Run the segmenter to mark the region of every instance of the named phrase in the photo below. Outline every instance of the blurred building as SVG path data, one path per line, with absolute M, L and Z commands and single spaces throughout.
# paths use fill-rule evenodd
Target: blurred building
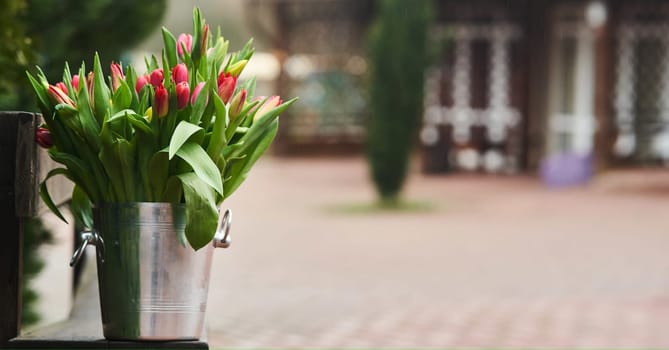
M 426 68 L 426 91 L 424 125 L 420 135 L 425 172 L 440 172 L 456 170 L 511 173 L 524 170 L 541 168 L 543 173 L 566 172 L 560 175 L 577 179 L 588 177 L 593 168 L 632 166 L 660 166 L 669 164 L 669 8 L 669 2 L 658 0 L 604 0 L 582 1 L 550 0 L 435 0 L 435 20 L 431 32 L 435 57 L 432 66 Z M 364 137 L 364 122 L 367 111 L 364 80 L 367 69 L 365 54 L 366 32 L 374 15 L 375 2 L 371 0 L 247 0 L 246 7 L 253 27 L 271 37 L 282 69 L 276 85 L 284 96 L 301 95 L 300 104 L 285 121 L 279 141 L 282 153 L 323 152 L 359 150 Z

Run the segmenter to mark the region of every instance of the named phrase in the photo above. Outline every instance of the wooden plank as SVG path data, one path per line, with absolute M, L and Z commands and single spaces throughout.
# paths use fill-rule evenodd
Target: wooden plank
M 23 166 L 30 166 L 32 160 L 28 160 L 31 146 L 26 144 L 32 137 L 27 136 L 28 131 L 19 128 L 34 126 L 35 115 L 23 112 L 0 112 L 0 221 L 3 225 L 2 234 L 2 244 L 0 244 L 0 311 L 0 345 L 5 345 L 8 340 L 18 335 L 19 331 L 21 315 L 22 254 L 22 219 L 17 214 L 17 210 L 22 217 L 30 213 L 31 200 L 25 198 L 27 192 L 23 191 L 18 194 L 16 184 L 23 186 L 24 182 L 16 177 L 22 177 Z M 20 153 L 22 167 L 17 167 L 17 146 L 19 142 L 23 143 Z

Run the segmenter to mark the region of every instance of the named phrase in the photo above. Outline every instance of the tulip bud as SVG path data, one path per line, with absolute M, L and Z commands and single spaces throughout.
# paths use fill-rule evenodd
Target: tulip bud
M 41 127 L 39 127 L 36 131 L 35 135 L 35 139 L 38 144 L 42 147 L 46 149 L 50 148 L 54 145 L 53 142 L 52 136 L 50 132 L 47 128 Z
M 156 87 L 154 99 L 153 109 L 158 117 L 158 118 L 162 118 L 166 116 L 168 112 L 169 106 L 169 100 L 167 91 L 162 84 Z
M 73 100 L 62 90 L 58 87 L 53 85 L 49 85 L 48 90 L 48 92 L 52 99 L 56 104 L 67 104 L 71 106 L 75 107 L 75 104 Z
M 283 102 L 280 97 L 275 95 L 266 100 L 265 103 L 258 107 L 257 111 L 254 116 L 254 119 L 257 119 L 261 117 L 270 111 L 283 103 Z
M 218 78 L 218 87 L 217 92 L 222 101 L 227 104 L 231 97 L 234 92 L 237 78 L 228 74 L 221 73 Z
M 195 105 L 196 100 L 198 96 L 203 88 L 205 84 L 205 82 L 200 82 L 195 86 L 191 99 L 191 105 Z M 208 101 L 205 102 L 205 103 L 206 104 Z
M 75 93 L 78 92 L 79 88 L 79 79 L 80 81 L 79 75 L 75 75 L 72 77 L 71 84 L 72 86 L 75 91 Z
M 229 110 L 229 115 L 232 120 L 238 117 L 242 111 L 247 98 L 247 93 L 246 89 L 243 89 L 236 94 L 235 94 L 230 103 Z
M 188 104 L 189 99 L 190 95 L 190 91 L 188 83 L 184 81 L 184 82 L 177 83 L 176 87 L 177 105 L 177 109 L 181 109 L 185 108 Z
M 182 63 L 178 63 L 172 70 L 172 79 L 173 79 L 175 83 L 187 82 L 188 80 L 188 71 L 186 65 Z
M 139 94 L 142 89 L 145 85 L 149 83 L 150 79 L 148 75 L 141 75 L 143 76 L 138 76 L 137 79 L 136 85 L 135 87 L 138 94 Z
M 114 92 L 118 89 L 120 85 L 120 81 L 125 79 L 124 73 L 123 73 L 121 65 L 118 63 L 113 62 L 110 67 L 111 68 L 112 84 L 112 91 Z
M 87 84 L 88 94 L 90 98 L 91 107 L 95 107 L 93 106 L 95 99 L 93 98 L 94 94 L 94 74 L 93 72 L 89 72 L 87 76 L 86 82 Z
M 55 84 L 55 86 L 65 93 L 69 92 L 68 91 L 67 87 L 63 82 L 59 82 Z
M 201 55 L 205 55 L 207 50 L 208 42 L 209 29 L 209 25 L 205 24 L 203 27 L 201 40 L 200 45 L 201 43 L 200 49 L 200 53 Z
M 158 69 L 153 70 L 150 75 L 150 84 L 157 88 L 162 85 L 164 80 L 164 74 L 162 69 L 156 68 Z
M 238 77 L 241 73 L 242 71 L 245 67 L 248 62 L 248 60 L 241 60 L 228 67 L 227 72 L 227 74 L 229 74 L 235 77 Z
M 183 33 L 178 36 L 177 43 L 177 51 L 179 56 L 183 56 L 184 52 L 183 51 L 184 46 L 188 53 L 190 53 L 192 49 L 192 35 Z

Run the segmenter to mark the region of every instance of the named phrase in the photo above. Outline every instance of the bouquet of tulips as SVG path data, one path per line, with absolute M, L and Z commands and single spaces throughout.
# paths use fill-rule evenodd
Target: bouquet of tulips
M 46 181 L 57 174 L 65 176 L 75 183 L 71 205 L 74 213 L 87 226 L 92 227 L 92 207 L 98 202 L 161 202 L 184 203 L 186 210 L 186 239 L 195 250 L 201 248 L 213 239 L 218 221 L 218 206 L 238 188 L 255 162 L 267 149 L 277 133 L 278 117 L 295 99 L 284 102 L 277 96 L 253 98 L 255 83 L 253 78 L 242 82 L 238 78 L 254 51 L 251 40 L 239 51 L 228 55 L 228 42 L 218 33 L 213 35 L 196 7 L 193 16 L 193 34 L 180 34 L 177 39 L 163 27 L 164 48 L 161 57 L 145 58 L 147 74 L 140 74 L 131 66 L 122 67 L 119 63 L 111 63 L 109 76 L 105 76 L 97 53 L 90 73 L 83 64 L 74 76 L 66 63 L 61 83 L 50 84 L 41 70 L 35 75 L 27 73 L 46 123 L 37 131 L 36 140 L 41 146 L 48 148 L 50 157 L 64 166 L 50 171 L 40 187 L 40 194 L 44 202 L 55 214 L 64 219 L 48 193 Z

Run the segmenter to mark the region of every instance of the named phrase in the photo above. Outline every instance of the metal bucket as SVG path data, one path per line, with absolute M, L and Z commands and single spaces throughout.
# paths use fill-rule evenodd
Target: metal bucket
M 82 243 L 73 256 L 70 265 L 75 265 L 88 244 L 95 244 L 97 253 L 97 267 L 104 338 L 116 340 L 151 340 L 155 341 L 199 339 L 202 333 L 207 297 L 213 248 L 229 246 L 230 212 L 226 211 L 219 223 L 214 243 L 195 252 L 185 240 L 185 206 L 166 203 L 104 203 L 93 209 L 95 229 L 81 233 Z

